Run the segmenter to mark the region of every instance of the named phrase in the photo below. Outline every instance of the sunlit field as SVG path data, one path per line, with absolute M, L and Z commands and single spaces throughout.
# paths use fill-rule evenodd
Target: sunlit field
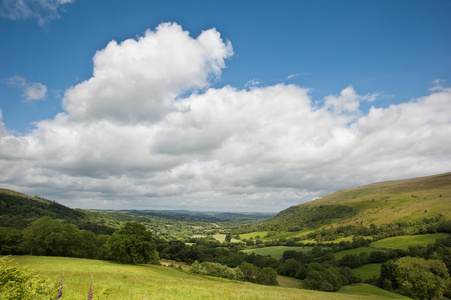
M 148 265 L 127 265 L 95 260 L 54 257 L 16 256 L 13 258 L 21 265 L 28 266 L 40 275 L 57 284 L 64 272 L 63 299 L 85 299 L 88 295 L 91 276 L 93 280 L 93 286 L 94 298 L 103 292 L 110 295 L 106 299 L 124 300 L 147 299 L 329 299 L 333 300 L 358 299 L 388 299 L 393 297 L 382 296 L 378 288 L 376 292 L 367 288 L 355 288 L 350 290 L 350 294 L 346 294 L 346 290 L 338 293 L 327 293 L 300 289 L 296 288 L 274 287 L 234 281 L 219 278 L 196 275 L 168 267 Z M 358 296 L 353 293 L 360 293 Z
M 402 236 L 392 237 L 373 242 L 369 245 L 372 247 L 383 248 L 400 249 L 407 250 L 411 246 L 415 246 L 419 245 L 422 246 L 426 246 L 431 243 L 433 243 L 438 239 L 444 239 L 449 235 L 445 233 L 436 233 L 434 234 L 430 234 Z

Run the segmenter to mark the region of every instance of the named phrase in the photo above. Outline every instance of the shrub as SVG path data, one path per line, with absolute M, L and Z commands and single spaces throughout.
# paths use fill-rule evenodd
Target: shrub
M 40 278 L 31 271 L 17 265 L 11 257 L 2 257 L 0 260 L 0 299 L 20 299 L 24 300 L 47 299 L 54 299 L 55 295 L 57 292 L 53 284 L 51 284 Z

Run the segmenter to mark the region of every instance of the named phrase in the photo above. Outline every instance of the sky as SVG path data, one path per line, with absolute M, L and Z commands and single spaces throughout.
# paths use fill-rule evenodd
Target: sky
M 205 211 L 274 212 L 327 195 L 335 191 L 380 181 L 418 177 L 451 172 L 451 1 L 407 0 L 280 1 L 66 0 L 0 0 L 0 187 L 48 198 L 73 208 L 96 209 L 184 209 Z

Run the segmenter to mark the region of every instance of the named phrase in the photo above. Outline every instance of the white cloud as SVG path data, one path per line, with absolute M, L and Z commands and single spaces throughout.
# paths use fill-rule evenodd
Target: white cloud
M 6 83 L 10 86 L 19 89 L 23 91 L 23 98 L 24 96 L 26 102 L 30 102 L 34 100 L 43 100 L 46 96 L 47 91 L 47 87 L 41 83 L 37 82 L 38 83 L 29 83 L 22 77 L 18 76 L 14 76 L 10 78 L 9 78 Z
M 64 5 L 73 3 L 75 0 L 1 0 L 0 8 L 0 16 L 6 18 L 13 20 L 23 20 L 32 18 L 36 18 L 41 26 L 42 25 L 49 20 L 56 19 L 60 18 L 61 11 L 64 11 Z
M 438 89 L 421 98 L 385 108 L 373 108 L 366 114 L 359 110 L 360 101 L 373 101 L 377 94 L 360 95 L 352 86 L 346 87 L 337 95 L 327 96 L 319 107 L 310 95 L 309 90 L 295 85 L 255 86 L 251 89 L 239 89 L 228 86 L 218 89 L 208 87 L 225 66 L 225 60 L 233 54 L 230 43 L 224 42 L 216 30 L 210 29 L 194 39 L 177 24 L 164 24 L 136 40 L 128 40 L 121 43 L 112 42 L 94 56 L 94 73 L 92 78 L 66 91 L 63 101 L 65 112 L 50 120 L 40 121 L 32 132 L 23 136 L 15 136 L 0 130 L 0 182 L 6 187 L 55 199 L 74 207 L 135 208 L 175 208 L 241 210 L 280 210 L 339 189 L 377 181 L 419 176 L 449 171 L 451 156 L 451 89 Z M 193 91 L 188 97 L 181 97 L 187 91 Z
M 63 106 L 71 120 L 82 121 L 102 119 L 107 119 L 127 122 L 132 121 L 144 121 L 153 122 L 158 121 L 173 109 L 175 96 L 186 91 L 207 88 L 212 77 L 220 76 L 221 69 L 225 67 L 225 60 L 234 53 L 230 43 L 224 43 L 215 28 L 203 32 L 195 40 L 177 24 L 163 23 L 154 31 L 148 30 L 142 38 L 126 40 L 120 44 L 114 41 L 110 42 L 105 49 L 97 52 L 94 58 L 94 73 L 92 78 L 66 91 L 63 101 Z

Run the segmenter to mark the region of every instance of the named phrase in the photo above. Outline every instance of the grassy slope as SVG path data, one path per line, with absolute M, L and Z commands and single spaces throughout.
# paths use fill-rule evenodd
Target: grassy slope
M 444 239 L 448 237 L 448 234 L 444 233 L 438 233 L 434 234 L 415 235 L 391 237 L 370 243 L 371 247 L 381 248 L 400 249 L 407 250 L 411 246 L 415 246 L 419 245 L 422 246 L 426 246 L 431 243 L 435 243 L 436 239 Z
M 350 224 L 361 223 L 364 225 L 389 223 L 395 221 L 411 221 L 441 214 L 451 217 L 451 173 L 446 173 L 432 176 L 411 179 L 391 181 L 376 183 L 354 188 L 336 192 L 327 196 L 310 203 L 314 205 L 339 204 L 351 206 L 358 211 L 357 215 L 345 220 L 340 221 L 343 224 Z
M 350 288 L 348 292 L 343 290 L 338 293 L 327 293 L 293 288 L 273 287 L 233 281 L 218 278 L 195 275 L 170 268 L 159 266 L 141 265 L 137 266 L 117 264 L 109 262 L 83 259 L 52 257 L 18 256 L 14 257 L 19 264 L 27 266 L 57 284 L 64 271 L 64 280 L 63 299 L 87 299 L 91 275 L 93 279 L 93 289 L 95 297 L 103 288 L 111 288 L 111 293 L 109 299 L 126 299 L 130 300 L 137 299 L 333 299 L 389 299 L 394 297 L 403 298 L 395 294 L 380 294 L 385 292 L 368 287 L 360 288 Z
M 309 227 L 319 227 L 327 225 L 354 225 L 385 224 L 397 221 L 413 221 L 427 217 L 433 217 L 439 214 L 451 217 L 451 173 L 403 180 L 380 182 L 336 192 L 322 198 L 306 203 L 290 207 L 264 223 L 261 229 L 276 227 L 282 230 L 302 226 L 304 230 Z M 324 216 L 328 213 L 331 217 Z
M 39 202 L 47 204 L 50 204 L 52 201 L 41 198 L 40 198 L 29 196 L 25 194 L 17 192 L 12 190 L 0 188 L 0 193 L 6 194 L 9 195 L 21 197 L 25 198 Z

